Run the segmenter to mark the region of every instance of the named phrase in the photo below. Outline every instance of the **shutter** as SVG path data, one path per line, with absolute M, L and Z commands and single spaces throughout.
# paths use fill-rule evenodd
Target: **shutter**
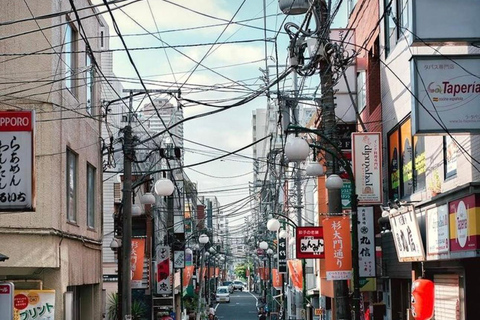
M 440 274 L 434 275 L 435 291 L 434 318 L 434 320 L 459 320 L 459 305 L 460 299 L 459 280 L 459 276 L 455 274 Z
M 121 203 L 122 199 L 121 188 L 121 183 L 114 183 L 114 202 L 117 203 Z

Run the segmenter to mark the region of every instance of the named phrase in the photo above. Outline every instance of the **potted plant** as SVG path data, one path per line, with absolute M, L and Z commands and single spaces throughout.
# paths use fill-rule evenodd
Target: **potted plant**
M 109 296 L 108 301 L 108 305 L 107 309 L 108 311 L 107 315 L 109 320 L 117 320 L 119 316 L 117 313 L 118 313 L 118 305 L 119 303 L 118 298 L 118 294 L 116 293 L 111 293 Z M 135 300 L 132 303 L 131 310 L 132 316 L 132 320 L 142 320 L 145 315 L 146 311 L 146 310 L 145 306 L 140 302 Z
M 430 192 L 432 197 L 436 196 L 437 194 L 441 193 L 441 183 L 439 174 L 438 169 L 436 169 L 433 171 L 428 184 L 428 188 Z

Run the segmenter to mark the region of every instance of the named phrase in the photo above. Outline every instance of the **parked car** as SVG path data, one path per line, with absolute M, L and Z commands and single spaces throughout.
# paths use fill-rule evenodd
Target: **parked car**
M 244 287 L 244 285 L 242 281 L 238 280 L 234 280 L 233 283 L 233 288 L 234 290 L 238 290 L 243 291 Z
M 234 289 L 233 286 L 233 282 L 231 281 L 224 281 L 222 285 L 225 286 L 227 286 L 229 289 L 229 293 L 233 293 Z
M 230 293 L 228 287 L 229 286 L 219 286 L 217 289 L 215 298 L 217 303 L 223 302 L 230 303 Z

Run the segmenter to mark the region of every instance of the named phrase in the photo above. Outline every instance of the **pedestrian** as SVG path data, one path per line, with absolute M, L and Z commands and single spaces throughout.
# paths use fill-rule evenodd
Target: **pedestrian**
M 266 313 L 262 310 L 260 314 L 259 315 L 259 320 L 267 320 L 267 318 Z

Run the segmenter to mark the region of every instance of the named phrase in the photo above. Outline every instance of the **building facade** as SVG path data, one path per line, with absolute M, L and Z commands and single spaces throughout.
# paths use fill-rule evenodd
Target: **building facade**
M 0 104 L 2 117 L 8 117 L 8 110 L 25 112 L 31 115 L 33 133 L 30 140 L 22 140 L 18 145 L 12 144 L 13 151 L 7 151 L 12 157 L 16 151 L 32 161 L 20 163 L 20 168 L 14 168 L 7 193 L 11 193 L 28 181 L 27 189 L 31 190 L 31 201 L 28 205 L 8 206 L 16 201 L 22 202 L 21 197 L 9 200 L 0 205 L 0 249 L 9 259 L 0 265 L 0 280 L 14 283 L 19 298 L 36 295 L 51 314 L 53 319 L 103 319 L 101 254 L 102 250 L 102 150 L 100 125 L 102 116 L 100 79 L 101 51 L 106 39 L 107 27 L 105 22 L 90 5 L 90 1 L 75 1 L 75 5 L 85 10 L 73 10 L 68 2 L 44 0 L 32 2 L 3 1 L 0 20 L 13 22 L 0 30 L 0 75 L 4 80 L 0 86 L 1 93 Z M 30 299 L 26 299 L 16 311 L 20 316 L 31 308 Z M 23 176 L 22 180 L 14 180 L 19 171 L 32 173 Z M 22 152 L 30 148 L 30 156 Z

